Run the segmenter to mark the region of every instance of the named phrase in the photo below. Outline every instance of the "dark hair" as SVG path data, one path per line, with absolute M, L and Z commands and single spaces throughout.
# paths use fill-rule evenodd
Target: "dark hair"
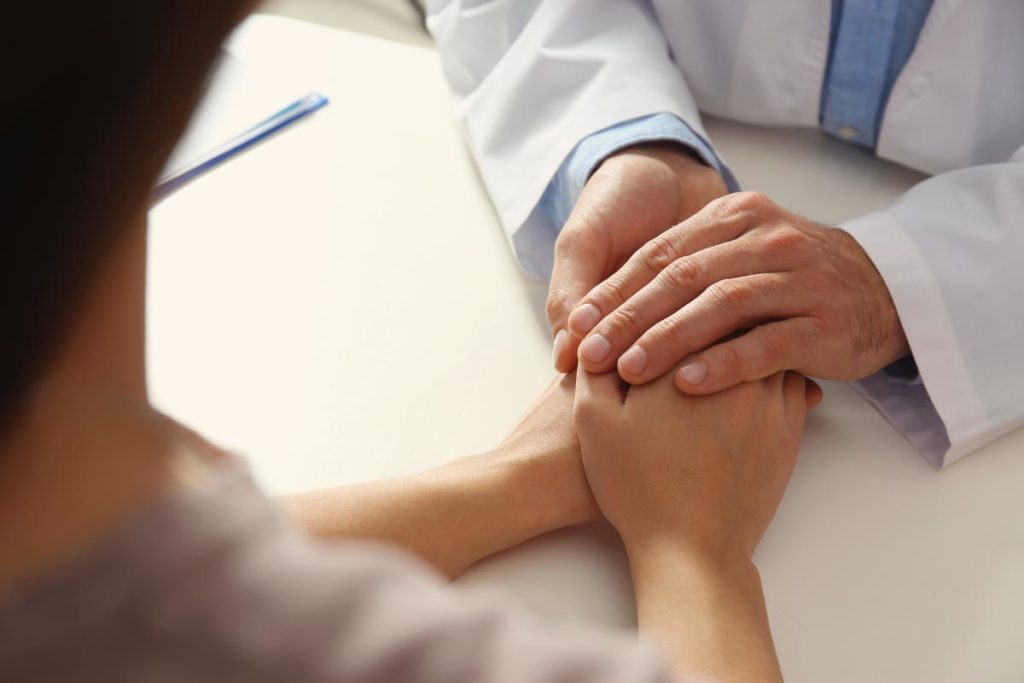
M 5 216 L 0 261 L 0 428 L 9 421 L 27 387 L 42 371 L 56 349 L 77 302 L 122 227 L 145 213 L 153 184 L 196 103 L 221 41 L 253 4 L 250 0 L 100 0 L 54 4 L 28 1 L 3 9 L 6 38 L 0 52 L 5 71 L 0 115 L 2 158 L 9 179 L 2 184 L 0 210 Z

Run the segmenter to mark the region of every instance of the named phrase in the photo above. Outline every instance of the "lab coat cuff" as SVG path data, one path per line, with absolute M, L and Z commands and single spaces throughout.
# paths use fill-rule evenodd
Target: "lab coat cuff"
M 882 211 L 852 220 L 841 225 L 864 249 L 881 275 L 889 290 L 920 374 L 910 379 L 884 370 L 854 383 L 855 388 L 878 408 L 891 424 L 903 434 L 931 464 L 938 468 L 947 466 L 975 448 L 972 425 L 979 424 L 976 395 L 953 330 L 950 316 L 935 278 L 923 256 L 897 220 L 889 213 Z
M 618 151 L 638 144 L 654 142 L 674 142 L 689 148 L 706 164 L 720 174 L 730 191 L 738 190 L 739 186 L 733 174 L 706 139 L 680 118 L 670 113 L 659 113 L 632 119 L 612 125 L 586 137 L 575 146 L 556 172 L 541 198 L 537 209 L 559 232 L 567 220 L 589 177 L 606 158 Z
M 920 376 L 912 380 L 901 378 L 884 369 L 874 374 L 852 383 L 853 387 L 877 409 L 922 455 L 936 469 L 943 467 L 945 456 L 951 446 L 944 424 L 931 400 Z

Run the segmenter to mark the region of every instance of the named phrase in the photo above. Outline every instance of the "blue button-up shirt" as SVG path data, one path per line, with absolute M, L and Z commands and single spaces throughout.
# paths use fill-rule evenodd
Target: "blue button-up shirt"
M 876 144 L 884 107 L 895 80 L 909 59 L 934 0 L 832 0 L 830 47 L 821 96 L 820 121 L 823 130 L 839 139 L 873 149 Z M 683 121 L 672 114 L 661 113 L 619 123 L 587 137 L 574 148 L 555 174 L 540 201 L 539 209 L 560 229 L 568 217 L 586 181 L 603 159 L 621 149 L 644 142 L 669 141 L 686 146 L 708 165 L 720 172 L 731 192 L 739 189 L 739 184 L 708 142 Z

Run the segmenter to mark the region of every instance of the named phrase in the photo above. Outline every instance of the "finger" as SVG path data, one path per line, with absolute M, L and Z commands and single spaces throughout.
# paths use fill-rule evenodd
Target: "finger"
M 780 271 L 793 266 L 789 254 L 775 255 L 763 250 L 755 231 L 736 239 L 701 250 L 694 254 L 680 258 L 667 266 L 649 283 L 615 310 L 610 312 L 581 343 L 581 359 L 588 370 L 599 372 L 611 369 L 620 355 L 653 326 L 688 304 L 718 282 L 751 274 Z M 643 371 L 643 356 L 633 353 L 626 364 L 630 372 L 635 376 Z M 736 290 L 734 294 L 743 295 L 743 291 Z M 681 353 L 675 360 L 686 356 Z M 661 372 L 669 370 L 666 365 Z
M 786 413 L 792 428 L 798 432 L 802 430 L 809 407 L 808 402 L 808 387 L 804 376 L 799 373 L 790 371 L 785 373 L 783 388 L 783 395 Z
M 823 390 L 818 383 L 810 379 L 805 378 L 806 388 L 806 394 L 807 410 L 809 411 L 818 407 L 823 400 Z
M 605 273 L 609 256 L 606 243 L 584 231 L 567 228 L 556 245 L 555 261 L 547 299 L 546 311 L 553 335 L 553 357 L 555 368 L 561 372 L 570 372 L 576 367 L 577 351 L 579 340 L 568 332 L 567 327 L 569 314 L 578 301 L 593 287 L 600 282 Z
M 580 337 L 590 332 L 604 316 L 614 310 L 659 275 L 664 268 L 681 257 L 693 254 L 703 249 L 735 239 L 751 226 L 753 218 L 749 212 L 729 210 L 737 202 L 729 196 L 712 202 L 695 215 L 651 240 L 635 252 L 619 270 L 580 300 L 579 304 L 569 317 L 569 327 L 573 334 Z
M 709 394 L 728 388 L 740 382 L 761 379 L 781 370 L 796 369 L 802 366 L 818 342 L 820 336 L 815 321 L 805 316 L 759 325 L 743 335 L 715 345 L 697 354 L 683 365 L 675 374 L 675 383 L 680 390 L 692 394 Z
M 574 414 L 576 419 L 587 421 L 610 419 L 622 407 L 624 396 L 619 380 L 615 373 L 593 374 L 581 369 L 576 374 L 576 387 L 574 403 Z
M 807 311 L 812 302 L 812 292 L 789 286 L 789 279 L 785 273 L 760 273 L 753 275 L 718 280 L 683 307 L 652 326 L 637 339 L 635 343 L 623 352 L 621 339 L 629 340 L 632 335 L 620 336 L 616 330 L 609 335 L 613 356 L 623 353 L 618 360 L 618 370 L 623 379 L 633 384 L 643 384 L 665 374 L 685 358 L 740 330 L 749 328 L 768 319 L 800 316 Z M 617 311 L 601 324 L 599 331 L 607 324 L 611 326 L 618 316 Z M 633 305 L 631 301 L 623 306 Z

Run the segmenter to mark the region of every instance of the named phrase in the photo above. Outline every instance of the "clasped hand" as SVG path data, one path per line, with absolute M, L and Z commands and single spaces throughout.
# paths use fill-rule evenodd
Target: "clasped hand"
M 577 374 L 574 416 L 585 473 L 598 508 L 621 534 L 627 549 L 658 542 L 687 547 L 713 558 L 735 557 L 749 559 L 774 514 L 793 469 L 807 411 L 821 402 L 821 389 L 796 373 L 777 373 L 761 381 L 742 384 L 711 396 L 693 397 L 676 392 L 668 375 L 641 387 L 624 385 L 614 373 L 595 375 L 582 370 Z
M 675 163 L 666 162 L 674 152 L 660 149 L 658 159 L 677 181 L 654 183 L 654 171 L 636 158 L 611 159 L 592 176 L 559 240 L 547 311 L 555 338 L 555 366 L 563 372 L 575 368 L 577 352 L 581 366 L 594 374 L 616 370 L 627 383 L 644 384 L 680 366 L 674 377 L 679 390 L 704 395 L 788 369 L 824 379 L 849 380 L 870 375 L 910 352 L 907 341 L 888 289 L 867 254 L 850 235 L 839 229 L 820 225 L 785 210 L 761 193 L 725 194 L 705 177 L 709 169 L 675 151 Z M 637 183 L 648 192 L 627 196 Z
M 821 388 L 794 372 L 778 373 L 760 381 L 744 383 L 711 396 L 690 396 L 676 391 L 668 374 L 643 386 L 624 385 L 615 373 L 592 374 L 582 370 L 554 381 L 503 444 L 518 453 L 534 454 L 528 459 L 543 466 L 553 499 L 572 513 L 563 519 L 571 524 L 602 514 L 616 527 L 628 549 L 654 542 L 689 548 L 705 556 L 720 558 L 727 556 L 748 560 L 777 508 L 793 468 L 807 411 L 821 402 Z M 535 490 L 533 507 L 549 504 Z

